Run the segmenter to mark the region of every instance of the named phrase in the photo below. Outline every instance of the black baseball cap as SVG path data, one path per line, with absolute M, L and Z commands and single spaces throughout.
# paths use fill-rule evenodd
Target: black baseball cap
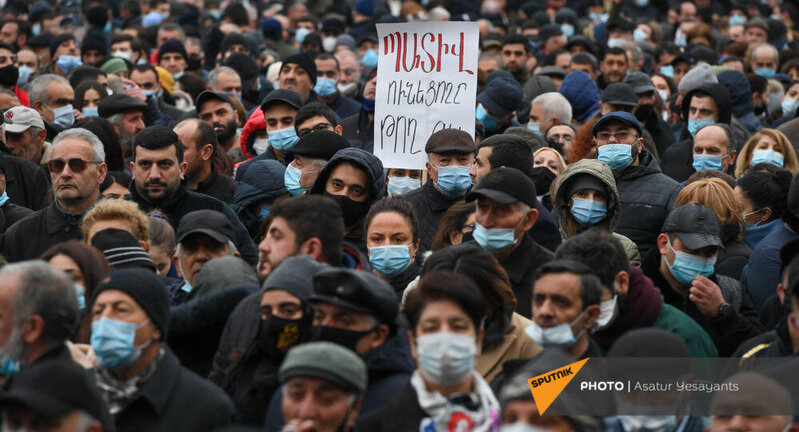
M 720 237 L 721 233 L 721 224 L 716 214 L 709 208 L 697 203 L 690 203 L 674 208 L 667 217 L 660 232 L 674 234 L 678 237 L 685 247 L 691 250 L 696 250 L 711 246 L 722 248 L 723 243 Z
M 592 130 L 592 135 L 595 136 L 602 126 L 611 121 L 619 121 L 635 128 L 639 136 L 642 134 L 642 129 L 638 120 L 633 114 L 622 111 L 615 111 L 607 114 L 601 117 L 595 124 Z
M 638 106 L 636 93 L 630 85 L 623 82 L 619 82 L 608 85 L 602 94 L 602 104 L 609 104 L 619 106 L 637 107 Z
M 301 97 L 297 92 L 287 89 L 276 89 L 269 93 L 264 99 L 261 105 L 261 110 L 265 111 L 273 104 L 282 102 L 298 110 L 303 106 L 303 101 Z
M 534 184 L 530 178 L 517 169 L 511 168 L 499 168 L 491 171 L 483 177 L 475 189 L 467 196 L 466 201 L 469 202 L 473 201 L 480 197 L 485 197 L 505 206 L 516 202 L 521 202 L 532 208 L 536 206 L 536 189 Z
M 636 94 L 640 94 L 656 90 L 652 82 L 650 77 L 646 74 L 642 72 L 637 71 L 632 73 L 624 78 L 623 82 L 631 86 Z
M 204 233 L 220 243 L 226 243 L 234 240 L 234 232 L 230 220 L 223 213 L 212 210 L 204 209 L 194 211 L 187 214 L 180 220 L 180 224 L 177 231 L 177 242 L 180 243 L 189 235 L 195 233 Z
M 200 93 L 197 98 L 195 102 L 195 106 L 198 112 L 199 112 L 201 108 L 204 103 L 210 100 L 219 100 L 232 105 L 228 96 L 224 94 L 217 92 L 207 90 Z
M 361 313 L 367 313 L 375 317 L 383 324 L 388 325 L 394 332 L 399 309 L 399 300 L 391 286 L 386 282 L 369 272 L 338 268 L 330 268 L 318 272 L 313 278 L 313 293 L 309 299 L 309 303 L 314 304 L 321 302 L 332 304 Z

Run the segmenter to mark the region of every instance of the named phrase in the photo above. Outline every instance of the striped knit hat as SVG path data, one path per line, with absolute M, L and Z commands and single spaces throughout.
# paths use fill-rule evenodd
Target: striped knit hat
M 109 228 L 97 232 L 91 239 L 91 245 L 102 252 L 112 269 L 116 270 L 134 268 L 144 268 L 155 272 L 156 268 L 151 258 L 132 234 L 127 231 L 114 228 Z

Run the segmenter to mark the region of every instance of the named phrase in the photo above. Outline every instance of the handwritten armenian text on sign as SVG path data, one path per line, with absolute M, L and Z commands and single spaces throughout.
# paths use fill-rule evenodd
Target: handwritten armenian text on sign
M 375 98 L 376 102 L 374 125 L 374 152 L 387 168 L 424 169 L 426 160 L 425 145 L 431 134 L 442 129 L 458 128 L 474 136 L 477 84 L 478 32 L 477 22 L 427 22 L 425 23 L 378 24 L 379 50 L 378 75 Z

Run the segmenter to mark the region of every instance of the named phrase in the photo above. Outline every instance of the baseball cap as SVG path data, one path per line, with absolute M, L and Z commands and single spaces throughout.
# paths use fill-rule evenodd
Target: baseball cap
M 226 243 L 233 240 L 234 234 L 230 220 L 222 213 L 217 211 L 204 209 L 191 212 L 187 214 L 181 219 L 177 234 L 177 240 L 179 244 L 189 235 L 195 233 L 204 233 L 220 243 Z
M 674 234 L 678 237 L 685 247 L 691 250 L 695 250 L 710 246 L 723 247 L 723 243 L 720 238 L 721 230 L 721 225 L 717 216 L 712 210 L 700 204 L 693 203 L 675 207 L 667 217 L 660 232 Z
M 623 82 L 619 82 L 608 85 L 602 94 L 602 103 L 620 106 L 636 107 L 638 106 L 636 93 L 630 85 Z
M 623 82 L 631 86 L 636 94 L 646 93 L 647 92 L 656 90 L 652 82 L 650 77 L 646 74 L 642 72 L 634 72 L 624 78 Z
M 286 104 L 298 110 L 303 106 L 303 102 L 301 96 L 295 91 L 287 89 L 276 89 L 269 93 L 264 99 L 261 105 L 261 110 L 265 111 L 273 104 L 281 102 Z
M 204 103 L 210 100 L 219 100 L 226 103 L 230 103 L 230 100 L 227 95 L 217 92 L 207 90 L 200 93 L 197 97 L 195 103 L 198 113 Z
M 31 127 L 36 127 L 43 130 L 45 128 L 43 120 L 36 110 L 20 105 L 8 109 L 3 115 L 3 137 L 5 140 L 5 132 L 19 133 L 29 129 Z
M 630 113 L 622 111 L 615 111 L 607 114 L 601 117 L 595 124 L 592 130 L 592 134 L 594 137 L 602 126 L 613 120 L 622 122 L 636 129 L 639 136 L 643 133 L 640 124 L 635 116 Z
M 471 202 L 482 196 L 490 199 L 500 204 L 505 205 L 517 202 L 521 202 L 531 207 L 535 207 L 536 199 L 536 191 L 535 186 L 530 178 L 517 169 L 511 168 L 498 168 L 485 175 L 475 189 L 467 196 L 466 201 Z

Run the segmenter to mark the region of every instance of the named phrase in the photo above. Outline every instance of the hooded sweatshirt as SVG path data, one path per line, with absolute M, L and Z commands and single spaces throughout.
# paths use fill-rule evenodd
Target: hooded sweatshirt
M 582 71 L 573 71 L 564 78 L 559 92 L 572 104 L 573 116 L 578 122 L 582 123 L 599 111 L 601 100 L 599 90 L 595 81 L 586 73 Z
M 237 188 L 234 194 L 232 206 L 238 217 L 248 230 L 251 237 L 255 238 L 261 223 L 256 214 L 250 211 L 250 206 L 259 202 L 272 200 L 287 193 L 284 182 L 285 166 L 276 160 L 256 160 L 250 163 L 247 170 L 240 176 Z
M 562 175 L 556 194 L 553 210 L 557 217 L 560 232 L 563 239 L 567 240 L 570 236 L 566 229 L 570 220 L 574 221 L 570 208 L 571 198 L 568 194 L 569 186 L 575 177 L 582 174 L 593 176 L 603 183 L 608 200 L 606 204 L 607 210 L 606 220 L 608 224 L 607 228 L 614 236 L 618 240 L 622 243 L 628 258 L 632 265 L 640 266 L 641 258 L 637 246 L 628 238 L 614 232 L 621 219 L 621 204 L 614 176 L 608 165 L 596 159 L 584 159 L 577 162 Z M 599 223 L 605 224 L 605 221 Z
M 734 70 L 726 70 L 718 74 L 719 83 L 723 84 L 728 90 L 730 94 L 732 102 L 732 112 L 734 116 L 738 118 L 751 134 L 758 131 L 764 127 L 753 111 L 753 105 L 751 88 L 747 79 L 741 72 Z
M 688 131 L 688 122 L 691 99 L 698 94 L 702 97 L 709 95 L 715 100 L 718 111 L 717 123 L 730 124 L 732 113 L 732 102 L 729 91 L 723 84 L 715 83 L 706 84 L 688 92 L 684 98 L 681 106 L 682 118 L 687 120 L 684 123 L 680 141 L 667 149 L 662 158 L 664 173 L 679 182 L 684 182 L 695 171 L 693 167 L 693 138 Z

